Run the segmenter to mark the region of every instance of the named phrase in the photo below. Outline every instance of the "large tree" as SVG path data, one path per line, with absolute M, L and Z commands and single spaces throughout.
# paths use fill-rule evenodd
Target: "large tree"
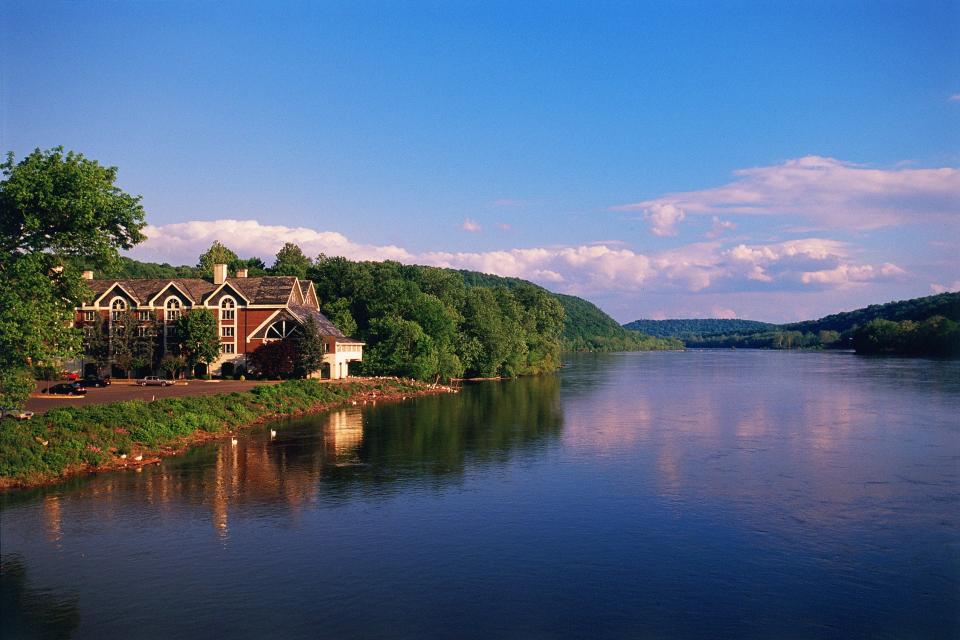
M 306 278 L 308 270 L 312 267 L 312 261 L 303 253 L 299 246 L 293 243 L 286 242 L 276 255 L 275 262 L 271 270 L 274 275 L 295 276 L 302 279 Z
M 243 268 L 247 266 L 247 261 L 241 260 L 236 253 L 229 249 L 218 240 L 215 240 L 207 251 L 200 255 L 197 267 L 200 276 L 212 277 L 214 264 L 227 264 L 228 268 L 234 271 L 239 268 Z
M 323 338 L 319 325 L 312 316 L 308 316 L 304 322 L 294 334 L 292 338 L 296 351 L 296 355 L 294 363 L 294 374 L 298 377 L 308 377 L 321 369 L 325 352 Z
M 116 186 L 117 168 L 104 166 L 79 154 L 58 147 L 47 151 L 36 150 L 17 163 L 12 152 L 0 166 L 4 178 L 0 182 L 0 294 L 0 371 L 4 379 L 19 379 L 22 375 L 8 373 L 33 364 L 46 363 L 77 354 L 81 343 L 79 332 L 71 326 L 75 309 L 87 291 L 81 277 L 79 262 L 105 267 L 117 261 L 119 249 L 126 249 L 143 240 L 144 213 L 138 196 L 129 195 Z
M 220 342 L 216 318 L 212 312 L 206 309 L 193 309 L 180 317 L 177 321 L 175 329 L 176 339 L 180 353 L 189 367 L 193 369 L 199 364 L 208 365 L 218 357 L 220 352 Z

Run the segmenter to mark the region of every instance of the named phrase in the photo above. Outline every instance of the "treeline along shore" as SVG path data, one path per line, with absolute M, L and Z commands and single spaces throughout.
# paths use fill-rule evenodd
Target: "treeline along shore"
M 699 319 L 639 320 L 624 325 L 625 329 L 640 331 L 660 337 L 667 337 L 682 341 L 688 348 L 826 349 L 851 349 L 862 355 L 890 355 L 960 357 L 960 292 L 948 292 L 931 296 L 868 306 L 857 310 L 833 314 L 819 319 L 780 325 L 744 320 Z
M 326 410 L 343 404 L 360 404 L 403 399 L 414 396 L 454 392 L 451 387 L 398 378 L 352 378 L 348 383 L 324 383 L 313 380 L 294 380 L 258 386 L 246 392 L 206 396 L 175 397 L 148 402 L 138 400 L 90 406 L 55 409 L 28 421 L 5 420 L 0 433 L 0 489 L 35 486 L 55 482 L 74 474 L 130 468 L 159 461 L 163 457 L 177 454 L 202 441 L 230 436 L 245 428 L 270 420 Z

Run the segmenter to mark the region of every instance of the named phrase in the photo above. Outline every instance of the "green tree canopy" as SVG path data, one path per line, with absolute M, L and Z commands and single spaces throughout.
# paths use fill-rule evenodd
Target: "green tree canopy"
M 312 265 L 311 261 L 295 243 L 286 242 L 276 255 L 275 262 L 271 270 L 274 275 L 289 276 L 295 276 L 302 279 L 307 277 L 307 274 Z
M 0 254 L 7 256 L 47 252 L 63 257 L 77 257 L 107 263 L 117 258 L 117 249 L 128 249 L 146 238 L 141 231 L 144 224 L 144 212 L 140 203 L 141 197 L 127 194 L 116 186 L 117 168 L 104 166 L 77 153 L 69 152 L 65 154 L 61 146 L 47 151 L 37 149 L 17 164 L 11 151 L 1 167 L 4 178 L 0 186 Z
M 138 196 L 129 195 L 114 185 L 118 171 L 58 147 L 47 151 L 36 150 L 18 163 L 11 152 L 0 168 L 4 177 L 0 183 L 0 296 L 0 376 L 9 381 L 23 378 L 22 373 L 10 373 L 32 364 L 43 364 L 77 354 L 81 343 L 79 332 L 73 326 L 74 310 L 88 292 L 81 277 L 80 262 L 106 266 L 117 263 L 120 249 L 126 249 L 143 240 L 144 213 Z
M 180 317 L 177 321 L 175 329 L 176 335 L 176 340 L 180 353 L 189 367 L 193 368 L 200 364 L 208 365 L 218 357 L 220 352 L 220 342 L 216 317 L 212 312 L 206 309 L 193 309 Z
M 197 267 L 200 277 L 210 277 L 213 273 L 213 266 L 216 264 L 226 264 L 230 270 L 235 270 L 238 268 L 246 268 L 247 262 L 239 258 L 237 254 L 222 244 L 219 240 L 215 240 L 207 251 L 200 255 Z
M 323 362 L 324 346 L 320 328 L 312 316 L 308 316 L 305 321 L 294 334 L 292 338 L 295 348 L 296 355 L 294 363 L 294 374 L 298 377 L 306 377 L 320 370 Z

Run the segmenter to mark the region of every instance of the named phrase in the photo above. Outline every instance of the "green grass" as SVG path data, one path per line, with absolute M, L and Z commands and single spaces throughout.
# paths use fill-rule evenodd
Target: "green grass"
M 98 468 L 115 463 L 121 454 L 147 453 L 184 446 L 194 434 L 202 432 L 217 434 L 248 425 L 260 418 L 292 414 L 322 405 L 344 402 L 353 396 L 374 391 L 391 394 L 410 393 L 424 389 L 422 384 L 405 380 L 355 381 L 345 385 L 322 384 L 309 380 L 296 380 L 273 385 L 258 386 L 248 392 L 209 396 L 168 398 L 152 402 L 132 401 L 53 410 L 30 421 L 20 422 L 7 419 L 0 421 L 0 486 L 30 485 L 50 481 L 86 467 Z

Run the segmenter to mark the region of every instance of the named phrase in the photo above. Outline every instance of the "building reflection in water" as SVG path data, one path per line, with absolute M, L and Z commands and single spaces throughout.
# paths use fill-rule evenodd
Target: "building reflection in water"
M 183 521 L 185 514 L 201 509 L 219 540 L 227 541 L 238 518 L 280 513 L 295 522 L 305 510 L 319 502 L 346 501 L 365 487 L 424 482 L 434 485 L 458 478 L 473 460 L 505 464 L 512 452 L 527 452 L 544 447 L 560 434 L 563 422 L 557 377 L 546 376 L 519 381 L 479 385 L 458 396 L 420 398 L 410 403 L 386 403 L 376 407 L 352 407 L 275 424 L 241 435 L 236 446 L 223 439 L 193 448 L 156 466 L 72 480 L 71 497 L 92 498 L 90 505 L 99 523 L 135 518 L 141 526 Z M 58 541 L 63 534 L 61 497 L 52 494 L 44 499 L 43 518 L 49 539 Z M 271 439 L 270 427 L 278 433 Z
M 43 505 L 43 517 L 44 529 L 47 535 L 48 540 L 55 543 L 60 543 L 62 536 L 62 523 L 61 500 L 59 495 L 49 495 L 44 498 Z

